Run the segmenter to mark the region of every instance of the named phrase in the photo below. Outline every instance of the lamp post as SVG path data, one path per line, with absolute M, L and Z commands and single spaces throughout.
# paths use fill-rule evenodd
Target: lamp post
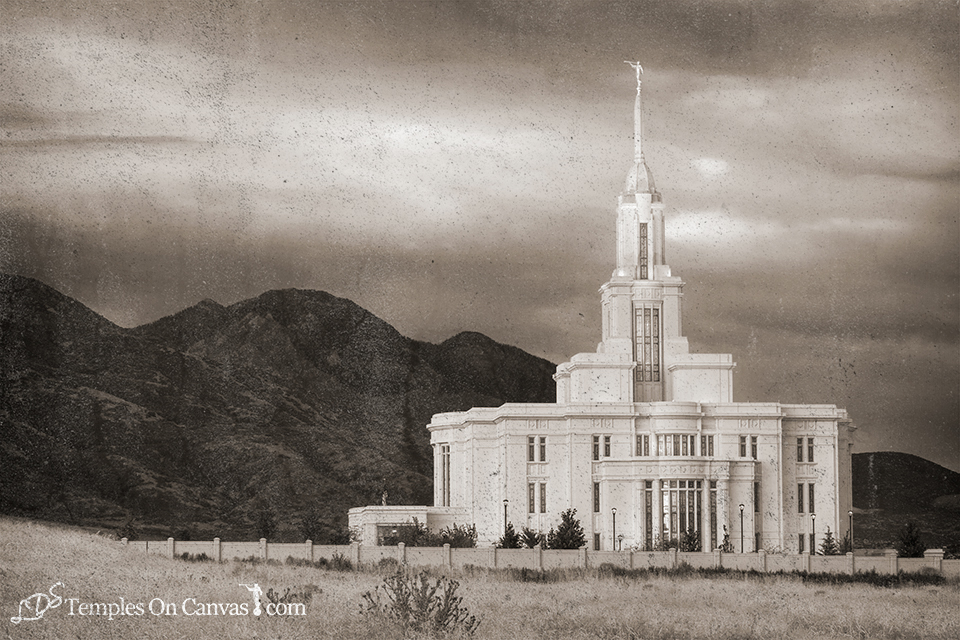
M 743 520 L 744 504 L 739 504 L 740 520 L 740 535 L 741 549 L 741 553 L 744 553 L 744 535 Z
M 853 552 L 854 548 L 853 518 L 853 511 L 849 509 L 848 514 L 849 520 L 849 524 L 848 528 L 850 537 L 850 551 Z
M 815 526 L 816 514 L 811 512 L 812 525 L 812 529 L 810 549 L 810 555 L 816 555 L 816 531 Z
M 617 537 L 616 530 L 616 517 L 617 509 L 614 507 L 611 509 L 612 513 L 613 533 L 612 538 L 615 550 L 616 550 L 616 541 Z
M 503 501 L 504 513 L 504 523 L 503 527 L 504 535 L 506 534 L 507 526 L 507 514 L 508 504 L 509 500 L 505 498 Z
M 622 550 L 622 541 L 624 537 L 621 533 L 617 538 L 618 550 L 618 551 Z

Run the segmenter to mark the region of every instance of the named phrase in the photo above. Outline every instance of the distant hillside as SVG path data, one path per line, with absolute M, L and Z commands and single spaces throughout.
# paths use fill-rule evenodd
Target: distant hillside
M 438 345 L 411 340 L 354 303 L 323 292 L 294 290 L 272 291 L 226 308 L 210 300 L 136 329 L 122 329 L 72 299 L 33 279 L 4 275 L 0 277 L 0 366 L 4 382 L 0 395 L 0 466 L 0 512 L 50 519 L 116 525 L 133 515 L 156 530 L 226 538 L 249 537 L 261 513 L 272 513 L 289 532 L 295 530 L 301 517 L 313 511 L 327 537 L 341 536 L 348 507 L 378 502 L 385 490 L 391 504 L 432 503 L 432 458 L 426 426 L 433 413 L 515 402 L 554 402 L 553 364 L 475 333 L 462 333 Z
M 960 474 L 915 455 L 895 452 L 853 454 L 853 498 L 855 507 L 863 509 L 882 509 L 902 513 L 922 512 L 931 508 L 938 497 L 960 494 Z

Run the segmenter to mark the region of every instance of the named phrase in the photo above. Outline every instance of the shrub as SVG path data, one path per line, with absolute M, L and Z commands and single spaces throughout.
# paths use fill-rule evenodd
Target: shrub
M 512 523 L 508 523 L 503 535 L 496 544 L 497 548 L 508 549 L 516 549 L 521 547 L 521 539 L 519 534 L 515 530 Z
M 524 526 L 520 534 L 523 545 L 527 548 L 533 548 L 539 545 L 542 547 L 546 547 L 546 537 L 545 535 L 526 526 Z
M 583 529 L 579 521 L 575 518 L 576 510 L 571 508 L 561 512 L 561 522 L 555 531 L 552 526 L 547 536 L 547 546 L 551 549 L 578 549 L 585 545 L 586 540 Z
M 895 546 L 899 556 L 907 558 L 922 557 L 926 548 L 920 538 L 921 532 L 914 522 L 910 520 L 899 533 Z
M 381 558 L 377 565 L 379 569 L 386 569 L 391 572 L 395 572 L 399 569 L 400 563 L 396 558 L 390 557 Z
M 410 576 L 399 572 L 388 577 L 372 592 L 363 593 L 360 613 L 396 622 L 405 630 L 430 633 L 442 632 L 472 634 L 481 622 L 462 605 L 462 597 L 455 595 L 460 583 L 446 578 L 430 579 L 426 571 Z
M 853 551 L 853 547 L 851 539 L 850 531 L 848 530 L 844 536 L 840 543 L 839 550 L 839 554 L 845 554 Z
M 329 563 L 330 568 L 337 571 L 349 571 L 353 569 L 352 561 L 342 554 L 338 553 L 334 553 Z
M 733 545 L 730 541 L 729 534 L 725 525 L 723 525 L 723 538 L 722 543 L 720 548 L 721 552 L 726 553 L 733 553 L 734 551 Z
M 840 547 L 835 538 L 828 525 L 819 549 L 820 555 L 829 556 L 840 554 Z
M 202 552 L 199 554 L 191 554 L 186 552 L 178 556 L 180 560 L 191 562 L 210 562 L 214 560 L 206 554 Z
M 702 547 L 701 535 L 699 530 L 689 529 L 681 535 L 679 550 L 685 552 L 697 552 L 701 551 Z
M 397 526 L 395 535 L 387 536 L 383 538 L 382 544 L 389 546 L 396 545 L 402 542 L 405 546 L 412 547 L 441 546 L 447 544 L 455 548 L 472 548 L 476 546 L 477 534 L 475 525 L 459 525 L 455 524 L 436 533 L 430 532 L 426 525 L 414 518 L 411 524 Z
M 297 590 L 287 587 L 282 595 L 278 591 L 274 591 L 271 587 L 264 596 L 273 604 L 288 603 L 302 603 L 306 604 L 311 603 L 314 593 L 320 591 L 318 585 L 309 585 Z
M 140 533 L 139 527 L 136 526 L 135 519 L 132 515 L 126 519 L 117 532 L 117 536 L 120 538 L 125 538 L 129 541 L 138 540 Z

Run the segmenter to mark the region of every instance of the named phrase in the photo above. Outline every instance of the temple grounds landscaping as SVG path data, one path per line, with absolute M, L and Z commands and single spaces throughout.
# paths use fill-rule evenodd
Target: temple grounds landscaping
M 480 621 L 471 637 L 567 639 L 582 638 L 960 638 L 960 582 L 935 575 L 860 576 L 861 582 L 845 582 L 849 576 L 807 576 L 691 570 L 629 571 L 611 567 L 547 571 L 466 569 L 449 574 L 407 572 L 404 583 L 393 579 L 395 589 L 435 587 L 438 599 L 447 591 L 447 613 L 430 612 L 421 622 L 390 609 L 391 599 L 383 589 L 398 567 L 390 561 L 358 571 L 346 563 L 285 563 L 252 561 L 200 562 L 132 552 L 111 539 L 91 533 L 0 517 L 0 601 L 6 638 L 251 638 L 266 639 L 456 637 L 469 634 L 470 624 L 456 624 L 455 615 Z M 416 609 L 418 592 L 406 592 L 410 607 Z M 444 617 L 447 630 L 434 629 L 436 616 Z M 261 611 L 255 615 L 254 591 L 259 588 Z

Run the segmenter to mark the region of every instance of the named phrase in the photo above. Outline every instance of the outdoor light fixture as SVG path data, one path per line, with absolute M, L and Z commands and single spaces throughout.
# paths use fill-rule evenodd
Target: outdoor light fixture
M 810 549 L 810 555 L 816 555 L 816 531 L 815 526 L 816 514 L 811 512 L 812 525 L 812 529 Z
M 616 514 L 617 510 L 614 506 L 611 510 L 612 511 L 613 527 L 613 533 L 612 537 L 615 543 L 617 537 L 616 530 Z
M 617 538 L 618 546 L 618 550 L 622 550 L 622 541 L 624 537 L 621 533 Z
M 744 553 L 744 537 L 743 520 L 744 504 L 739 504 L 740 518 L 740 531 L 741 553 Z
M 507 526 L 507 512 L 508 504 L 509 500 L 505 498 L 503 501 L 504 511 L 504 535 L 506 534 Z
M 853 552 L 854 546 L 853 520 L 853 511 L 849 509 L 848 513 L 849 521 L 849 527 L 848 527 L 850 538 L 850 551 Z

